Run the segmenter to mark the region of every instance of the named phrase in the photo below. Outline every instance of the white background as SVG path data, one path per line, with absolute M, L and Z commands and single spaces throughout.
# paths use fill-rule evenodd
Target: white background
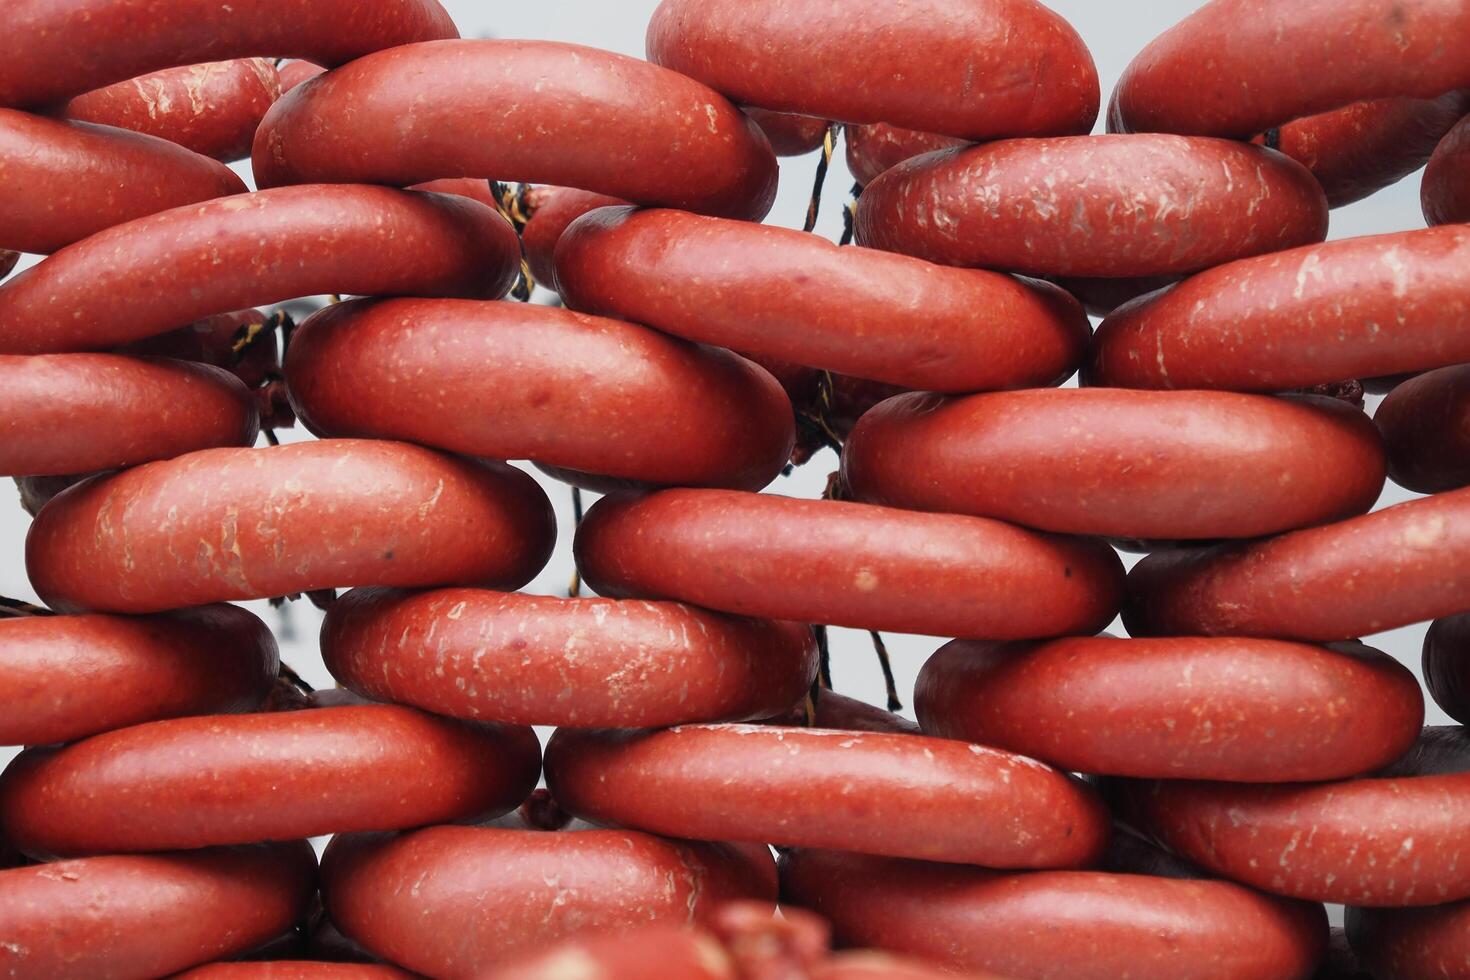
M 486 3 L 481 0 L 446 0 L 465 37 L 492 35 L 563 40 L 643 56 L 643 29 L 658 0 L 542 0 L 533 4 Z M 1188 0 L 1130 0 L 1105 4 L 1094 0 L 1056 0 L 1050 4 L 1079 30 L 1094 54 L 1101 76 L 1105 101 L 1125 65 L 1147 41 L 1200 5 Z M 1332 238 L 1422 227 L 1417 175 L 1363 202 L 1332 213 Z M 304 601 L 289 609 L 290 629 L 263 603 L 249 604 L 275 628 L 286 660 L 319 687 L 332 684 L 316 653 L 316 630 L 321 616 Z M 833 676 L 838 691 L 882 704 L 883 684 L 865 633 L 833 630 Z M 23 571 L 23 542 L 29 520 L 19 507 L 11 481 L 0 481 L 0 595 L 33 599 Z M 562 532 L 553 561 L 527 591 L 563 595 L 571 572 L 571 521 L 568 488 L 538 475 L 558 509 Z M 769 223 L 801 227 L 816 157 L 782 161 L 782 189 Z M 926 657 L 943 639 L 893 636 L 888 638 L 900 691 L 907 705 L 915 676 Z M 818 233 L 834 238 L 841 232 L 840 211 L 851 183 L 839 151 L 829 177 Z M 806 497 L 818 497 L 835 460 L 826 451 L 791 478 L 779 480 L 772 491 Z M 1418 671 L 1420 646 L 1425 626 L 1417 625 L 1366 639 L 1389 652 Z M 1412 496 L 1390 485 L 1382 503 L 1392 503 Z M 1429 723 L 1443 723 L 1448 720 L 1430 703 Z

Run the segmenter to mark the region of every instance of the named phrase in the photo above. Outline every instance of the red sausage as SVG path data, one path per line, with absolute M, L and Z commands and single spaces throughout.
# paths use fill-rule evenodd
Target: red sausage
M 913 388 L 960 391 L 1048 384 L 1074 372 L 1090 335 L 1085 314 L 1072 298 L 1053 286 L 976 270 L 956 270 L 868 249 L 840 247 L 807 232 L 666 211 L 609 208 L 577 220 L 560 239 L 555 260 L 560 291 L 574 309 L 632 320 L 691 340 Z
M 603 595 L 671 598 L 737 614 L 898 632 L 1011 639 L 1096 631 L 1112 619 L 1119 599 L 1121 563 L 1113 551 L 1098 541 L 1042 535 L 983 518 L 922 514 L 860 504 L 725 491 L 667 490 L 641 497 L 607 496 L 590 509 L 576 536 L 576 558 L 590 586 Z
M 522 243 L 527 262 L 537 282 L 559 292 L 560 288 L 556 278 L 554 255 L 557 244 L 568 226 L 582 215 L 599 208 L 627 204 L 623 199 L 567 187 L 546 186 L 532 189 L 528 195 L 529 219 L 522 231 Z
M 927 734 L 990 745 L 1042 759 L 1064 769 L 1104 775 L 1262 782 L 1315 781 L 1355 776 L 1390 764 L 1416 741 L 1423 723 L 1425 705 L 1414 675 L 1394 659 L 1362 644 L 1344 644 L 1335 649 L 1269 640 L 1230 638 L 1118 639 L 1103 635 L 1010 645 L 957 640 L 943 647 L 924 665 L 915 690 L 915 707 Z
M 494 208 L 498 208 L 498 202 L 492 193 L 488 180 L 476 178 L 442 178 L 413 185 L 410 189 L 443 194 L 455 194 L 475 200 Z
M 1423 210 L 1426 221 L 1432 225 L 1470 222 L 1470 115 L 1449 132 L 1432 155 L 1425 173 L 1421 190 Z
M 260 57 L 171 68 L 74 97 L 56 110 L 59 117 L 113 126 L 166 139 L 208 157 L 224 161 L 238 160 L 249 155 L 258 124 L 282 91 L 281 81 L 273 63 Z
M 645 47 L 650 60 L 700 80 L 740 103 L 855 123 L 884 123 L 968 138 L 1089 132 L 1098 113 L 1099 91 L 1096 67 L 1080 36 L 1060 16 L 1033 0 L 917 0 L 896 12 L 889 0 L 850 0 L 841 4 L 789 4 L 776 0 L 709 3 L 705 0 L 663 0 L 650 21 Z
M 0 474 L 11 476 L 70 475 L 122 467 L 219 446 L 248 446 L 255 441 L 260 425 L 255 400 L 240 380 L 220 368 L 183 361 L 81 353 L 31 356 L 0 355 Z
M 975 745 L 923 736 L 745 725 L 682 726 L 657 732 L 559 729 L 547 745 L 546 777 L 554 798 L 568 811 L 595 822 L 629 826 L 672 837 L 828 848 L 1005 868 L 1083 867 L 1100 856 L 1110 827 L 1106 810 L 1086 785 L 1028 758 Z
M 930 155 L 895 166 L 870 184 L 858 200 L 856 231 L 858 243 L 944 263 L 1050 276 L 1137 277 L 1189 273 L 1232 260 L 1321 241 L 1327 234 L 1328 208 L 1322 189 L 1303 166 L 1273 151 L 1225 140 L 1144 134 L 1003 141 Z
M 6 30 L 0 49 L 0 105 L 25 107 L 50 104 L 81 93 L 171 67 L 262 55 L 300 57 L 332 67 L 377 50 L 417 41 L 458 37 L 453 21 L 436 0 L 281 0 L 243 5 L 223 4 L 213 0 L 90 0 L 8 0 Z
M 1350 639 L 1470 609 L 1470 488 L 1403 503 L 1364 516 L 1253 543 L 1199 551 L 1159 552 L 1144 559 L 1130 572 L 1124 620 L 1131 635 L 1247 635 L 1318 641 Z
M 1120 309 L 1099 328 L 1083 381 L 1098 385 L 1143 388 L 1219 388 L 1255 391 L 1277 391 L 1356 378 L 1399 373 L 1470 361 L 1470 287 L 1463 272 L 1470 262 L 1470 229 L 1454 226 L 1337 241 L 1239 261 L 1207 271 Z
M 759 857 L 768 870 L 759 874 L 749 854 L 731 845 L 672 841 L 634 831 L 594 829 L 553 832 L 444 826 L 398 836 L 357 835 L 335 837 L 323 858 L 323 895 L 328 912 L 343 931 L 374 951 L 409 969 L 447 979 L 478 977 L 488 967 L 565 939 L 660 924 L 673 925 L 705 922 L 724 901 L 747 897 L 773 904 L 775 893 L 768 852 Z
M 477 980 L 565 980 L 582 976 L 603 980 L 739 980 L 743 975 L 737 972 L 729 954 L 716 938 L 703 930 L 674 925 L 651 925 L 617 932 L 573 938 L 555 945 L 551 950 L 534 952 L 476 974 Z
M 690 344 L 634 324 L 524 303 L 438 300 L 349 301 L 315 313 L 294 336 L 285 370 L 294 411 L 313 432 L 327 435 L 407 439 L 470 455 L 504 459 L 528 458 L 557 468 L 652 485 L 698 485 L 757 490 L 776 479 L 790 456 L 795 436 L 791 404 L 777 382 L 762 369 L 727 351 Z
M 245 191 L 245 184 L 225 165 L 158 138 L 87 123 L 62 121 L 0 108 L 0 209 L 5 213 L 0 245 L 14 251 L 48 254 L 112 226 L 161 211 Z
M 1214 873 L 1266 891 L 1316 901 L 1379 906 L 1412 906 L 1436 904 L 1470 897 L 1470 872 L 1462 860 L 1470 850 L 1470 771 L 1456 774 L 1369 778 L 1334 783 L 1262 785 L 1181 781 L 1122 783 L 1114 788 L 1120 815 L 1189 860 Z
M 1280 128 L 1276 148 L 1306 166 L 1322 185 L 1330 205 L 1335 208 L 1358 201 L 1398 181 L 1424 166 L 1440 141 L 1461 116 L 1470 110 L 1470 92 L 1454 91 L 1435 99 L 1394 98 L 1356 103 L 1334 111 L 1297 120 Z
M 302 921 L 315 888 L 315 856 L 306 841 L 171 854 L 89 858 L 21 868 L 0 873 L 0 972 L 20 980 L 111 980 L 161 976 L 221 957 L 245 952 Z
M 262 330 L 252 335 L 242 352 L 236 347 L 246 340 L 251 327 L 265 325 L 269 317 L 257 308 L 208 316 L 187 326 L 132 342 L 119 349 L 121 353 L 172 358 L 203 363 L 228 370 L 253 390 L 279 374 L 278 344 L 274 330 Z
M 837 954 L 810 971 L 810 980 L 1005 980 L 994 974 L 966 971 L 958 976 L 951 970 L 935 968 L 917 960 L 901 958 L 884 953 L 869 951 L 856 951 Z
M 453 717 L 524 724 L 638 728 L 698 721 L 744 720 L 769 716 L 802 699 L 817 673 L 815 638 L 805 625 L 726 617 L 681 604 L 593 599 L 563 599 L 462 589 L 415 594 L 381 590 L 355 590 L 332 604 L 322 630 L 322 656 L 338 681 L 367 697 L 413 705 Z
M 464 40 L 409 45 L 367 56 L 290 91 L 269 111 L 255 139 L 254 172 L 261 186 L 311 182 L 413 183 L 448 176 L 488 177 L 574 186 L 639 202 L 759 220 L 775 200 L 776 160 L 758 126 L 720 96 L 694 80 L 629 57 L 595 49 L 549 41 Z
M 0 817 L 16 846 L 33 855 L 148 851 L 409 827 L 496 815 L 517 806 L 534 788 L 539 772 L 539 744 L 530 728 L 471 725 L 395 705 L 357 704 L 283 712 L 173 719 L 113 731 L 58 750 L 28 750 L 11 763 L 0 782 Z
M 1378 980 L 1421 980 L 1428 977 L 1461 980 L 1470 976 L 1470 901 L 1413 909 L 1369 908 L 1347 908 L 1345 918 L 1348 940 L 1363 963 Z
M 1333 110 L 1360 101 L 1400 96 L 1432 99 L 1470 84 L 1470 10 L 1458 3 L 1363 0 L 1211 0 L 1148 45 L 1127 68 L 1113 95 L 1109 127 L 1120 132 L 1160 131 L 1245 138 L 1302 117 Z
M 915 393 L 894 398 L 865 413 L 847 441 L 842 461 L 845 483 L 857 499 L 892 506 L 996 518 L 1050 531 L 1129 538 L 1204 539 L 1253 537 L 1363 514 L 1376 502 L 1384 483 L 1384 449 L 1370 421 L 1357 409 L 1331 399 L 1312 397 L 1280 399 L 1220 392 L 1147 392 L 1095 389 L 1043 389 L 976 395 L 958 399 Z
M 1062 871 L 1007 875 L 984 869 L 800 849 L 782 856 L 782 898 L 830 918 L 838 941 L 920 956 L 952 969 L 980 970 L 1027 980 L 1111 980 L 1121 976 L 1165 977 L 1184 980 L 1307 980 L 1321 957 L 1328 934 L 1322 907 L 1283 901 L 1225 882 Z
M 1470 614 L 1459 614 L 1438 619 L 1431 625 L 1424 638 L 1422 650 L 1422 674 L 1426 688 L 1437 705 L 1447 714 L 1463 724 L 1470 720 Z
M 964 147 L 969 141 L 954 137 L 901 128 L 883 122 L 866 125 L 851 125 L 845 128 L 846 158 L 850 172 L 858 184 L 865 186 L 889 169 L 914 157 L 938 150 Z
M 278 65 L 277 69 L 282 94 L 293 89 L 304 82 L 321 74 L 327 70 L 322 66 L 306 60 L 291 60 Z
M 747 107 L 742 110 L 753 120 L 765 135 L 777 157 L 803 156 L 823 146 L 830 125 L 827 120 L 802 114 L 773 111 L 752 107 Z
M 897 714 L 823 688 L 817 693 L 810 727 L 860 732 L 919 735 L 919 726 Z M 771 719 L 771 724 L 790 727 L 803 726 L 806 722 L 806 704 L 802 703 Z
M 88 481 L 53 499 L 31 527 L 27 540 L 27 567 L 31 583 L 50 606 L 62 611 L 152 612 L 216 601 L 261 598 L 363 584 L 414 587 L 462 583 L 515 589 L 529 581 L 548 560 L 555 538 L 554 516 L 545 495 L 528 475 L 508 467 L 449 457 L 404 444 L 333 439 L 267 448 L 207 450 Z
M 209 964 L 177 975 L 173 980 L 413 980 L 413 975 L 393 967 L 381 964 L 331 963 L 308 961 L 269 961 L 265 962 L 224 962 Z
M 0 620 L 0 702 L 7 706 L 0 718 L 0 745 L 41 745 L 69 741 L 144 722 L 186 715 L 249 711 L 259 707 L 274 686 L 278 662 L 277 647 L 267 626 L 249 612 L 230 605 L 216 605 L 144 618 L 105 616 L 35 616 Z
M 1433 370 L 1409 379 L 1393 389 L 1378 407 L 1374 421 L 1382 433 L 1388 454 L 1389 476 L 1399 485 L 1419 493 L 1437 493 L 1470 485 L 1470 365 L 1456 365 Z
M 175 209 L 108 229 L 50 258 L 0 286 L 0 353 L 41 353 L 104 348 L 157 334 L 220 312 L 326 292 L 497 298 L 509 289 L 519 268 L 519 247 L 510 224 L 492 209 L 465 198 L 364 186 L 311 186 L 274 189 Z

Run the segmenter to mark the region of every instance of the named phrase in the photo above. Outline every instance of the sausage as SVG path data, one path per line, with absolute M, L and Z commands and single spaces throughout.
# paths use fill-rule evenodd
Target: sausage
M 859 185 L 866 186 L 887 170 L 914 157 L 938 150 L 962 148 L 970 142 L 964 139 L 897 127 L 883 122 L 864 125 L 850 125 L 845 128 L 846 158 L 849 170 Z
M 651 925 L 617 932 L 570 939 L 555 945 L 548 951 L 531 953 L 477 974 L 478 980 L 563 980 L 569 976 L 589 976 L 601 980 L 738 980 L 742 978 L 729 954 L 716 938 L 704 930 L 672 925 Z
M 592 829 L 549 832 L 482 827 L 439 826 L 396 836 L 356 835 L 335 837 L 324 855 L 322 890 L 327 911 L 343 931 L 372 950 L 409 969 L 449 980 L 479 976 L 488 967 L 564 939 L 649 926 L 702 923 L 725 901 L 749 898 L 775 905 L 774 871 L 768 851 L 758 855 L 766 870 L 760 872 L 751 853 L 726 844 L 673 841 L 630 830 Z
M 89 123 L 63 121 L 0 108 L 0 204 L 5 214 L 0 246 L 13 251 L 48 254 L 112 226 L 161 211 L 246 191 L 243 181 L 223 164 L 158 138 Z
M 1418 740 L 1406 752 L 1376 774 L 1385 777 L 1432 775 L 1451 775 L 1470 771 L 1470 738 L 1462 725 L 1425 726 Z
M 1426 221 L 1432 225 L 1470 222 L 1470 154 L 1470 116 L 1467 116 L 1447 134 L 1430 159 L 1424 175 L 1421 191 L 1423 210 Z
M 260 425 L 255 399 L 239 379 L 220 368 L 185 361 L 82 353 L 32 356 L 0 355 L 0 476 L 54 476 L 86 473 L 168 458 L 196 450 L 224 446 L 248 446 L 255 441 Z
M 282 91 L 281 80 L 272 62 L 261 57 L 170 68 L 80 95 L 61 105 L 55 114 L 63 118 L 113 126 L 166 139 L 208 157 L 228 162 L 248 157 L 259 122 Z
M 1221 388 L 1245 391 L 1277 391 L 1357 378 L 1417 371 L 1470 360 L 1470 289 L 1462 272 L 1470 261 L 1470 228 L 1446 227 L 1342 240 L 1234 262 L 1200 274 L 1167 291 L 1153 294 L 1119 310 L 1099 327 L 1082 380 L 1087 384 L 1140 388 Z
M 1470 11 L 1456 3 L 1392 3 L 1364 0 L 1212 0 L 1151 42 L 1126 69 L 1113 95 L 1109 118 L 1110 129 L 1121 132 L 1157 131 L 1246 138 L 1291 121 L 1363 101 L 1393 97 L 1437 98 L 1450 90 L 1470 87 Z
M 893 956 L 889 954 L 871 951 L 852 951 L 835 955 L 811 970 L 809 980 L 957 980 L 953 971 L 936 969 L 923 962 Z M 994 974 L 965 971 L 958 980 L 1003 980 Z
M 1437 493 L 1470 485 L 1470 365 L 1456 365 L 1441 368 L 1418 375 L 1396 386 L 1381 403 L 1373 419 L 1382 434 L 1388 455 L 1389 475 L 1399 485 L 1419 493 Z
M 171 975 L 178 970 L 252 949 L 302 920 L 315 888 L 315 855 L 305 840 L 174 854 L 97 857 L 0 871 L 0 971 L 18 980 L 103 980 Z
M 334 678 L 366 697 L 414 705 L 438 713 L 466 719 L 540 725 L 650 727 L 697 721 L 747 720 L 772 715 L 802 699 L 817 674 L 816 640 L 806 625 L 727 617 L 680 604 L 599 599 L 564 599 L 463 589 L 414 594 L 385 590 L 355 590 L 332 604 L 322 628 L 321 653 Z
M 1104 775 L 1259 782 L 1318 781 L 1359 775 L 1391 763 L 1417 740 L 1424 718 L 1424 702 L 1414 675 L 1391 657 L 1362 644 L 1343 644 L 1334 649 L 1269 640 L 1236 638 L 1119 639 L 1101 635 L 1013 645 L 956 640 L 941 648 L 922 668 L 915 692 L 915 707 L 926 734 L 989 745 L 1041 759 L 1067 770 Z
M 913 735 L 747 725 L 711 725 L 644 731 L 558 729 L 547 745 L 545 772 L 550 792 L 567 811 L 595 822 L 634 827 L 671 837 L 830 848 L 994 867 L 1034 868 L 1086 866 L 1101 854 L 1110 827 L 1106 809 L 1086 785 L 1031 759 L 977 745 Z
M 920 735 L 919 725 L 897 714 L 827 689 L 822 689 L 814 693 L 811 727 L 844 731 Z M 796 705 L 785 712 L 770 719 L 773 725 L 792 727 L 801 726 L 807 722 L 805 703 Z
M 1073 871 L 1002 874 L 987 869 L 800 849 L 781 857 L 783 901 L 814 910 L 831 920 L 837 941 L 922 957 L 949 968 L 988 971 L 1005 977 L 1105 980 L 1123 976 L 1172 977 L 1181 980 L 1302 980 L 1311 977 L 1328 937 L 1323 907 L 1273 898 L 1230 883 Z
M 326 71 L 325 67 L 306 60 L 290 60 L 277 65 L 277 69 L 282 94 L 293 89 L 304 82 L 321 74 Z
M 628 319 L 696 341 L 913 388 L 962 391 L 1047 384 L 1072 374 L 1091 334 L 1084 311 L 1057 287 L 977 270 L 955 270 L 868 249 L 841 247 L 807 232 L 666 211 L 608 208 L 577 220 L 563 235 L 555 251 L 558 284 L 569 306 L 588 312 Z
M 1345 910 L 1345 923 L 1348 939 L 1357 955 L 1373 977 L 1383 980 L 1417 980 L 1428 977 L 1462 980 L 1470 974 L 1470 901 L 1444 905 L 1409 909 L 1351 907 Z
M 778 383 L 762 369 L 727 351 L 693 345 L 630 323 L 524 303 L 438 300 L 391 300 L 346 302 L 317 312 L 295 333 L 285 368 L 294 411 L 313 432 L 326 435 L 407 439 L 470 455 L 504 459 L 528 458 L 554 467 L 652 485 L 701 485 L 756 490 L 776 479 L 789 457 L 796 437 L 791 405 Z M 450 362 L 463 366 L 452 373 L 442 369 Z
M 856 499 L 890 506 L 997 518 L 1049 531 L 1139 539 L 1206 539 L 1254 537 L 1363 514 L 1372 507 L 1384 486 L 1384 448 L 1370 421 L 1357 409 L 1332 399 L 1310 396 L 1282 399 L 1222 392 L 1145 392 L 1096 388 L 1013 391 L 951 399 L 916 392 L 891 399 L 864 414 L 847 440 L 842 459 L 843 478 Z
M 0 286 L 0 353 L 43 353 L 105 348 L 164 332 L 216 313 L 326 292 L 441 296 L 492 299 L 506 294 L 519 270 L 519 247 L 511 225 L 494 210 L 465 198 L 364 186 L 314 186 L 275 189 L 179 208 L 110 228 L 56 255 Z
M 1083 306 L 1090 316 L 1107 317 L 1120 307 L 1140 297 L 1177 283 L 1182 277 L 1175 275 L 1122 278 L 1093 278 L 1059 277 L 1054 280 L 1059 286 L 1073 295 Z
M 498 203 L 491 191 L 489 181 L 485 179 L 469 178 L 442 178 L 414 185 L 409 189 L 444 194 L 455 194 L 469 198 L 493 208 L 498 208 Z
M 743 112 L 754 121 L 764 134 L 778 157 L 792 157 L 805 155 L 823 146 L 830 125 L 827 120 L 801 114 L 771 111 L 754 107 L 744 107 Z
M 1393 98 L 1356 103 L 1334 111 L 1290 122 L 1280 128 L 1275 147 L 1305 165 L 1323 187 L 1331 208 L 1356 202 L 1400 180 L 1424 166 L 1441 139 L 1462 115 L 1470 111 L 1470 92 L 1455 91 L 1434 99 Z
M 929 155 L 893 167 L 866 187 L 858 202 L 855 226 L 858 243 L 950 265 L 975 266 L 1042 276 L 1097 277 L 1144 277 L 1190 273 L 1232 260 L 1322 241 L 1328 230 L 1328 206 L 1322 189 L 1304 166 L 1272 150 L 1224 140 L 1143 134 L 1002 141 Z
M 20 253 L 14 250 L 8 250 L 0 249 L 0 280 L 3 280 L 15 267 L 19 262 L 21 257 Z
M 505 466 L 449 457 L 405 444 L 333 439 L 256 449 L 206 450 L 87 481 L 54 498 L 32 525 L 27 540 L 27 571 L 35 590 L 58 611 L 152 612 L 217 601 L 262 598 L 363 584 L 414 587 L 462 583 L 516 589 L 533 578 L 549 558 L 555 539 L 554 516 L 546 496 L 528 475 Z
M 1098 631 L 1110 621 L 1119 604 L 1121 563 L 1113 551 L 1098 541 L 1042 535 L 983 518 L 921 514 L 861 504 L 724 491 L 665 490 L 641 497 L 607 496 L 590 509 L 575 538 L 576 559 L 589 585 L 602 595 L 669 598 L 735 614 L 928 635 L 1013 639 Z
M 61 749 L 29 749 L 11 762 L 0 781 L 0 818 L 17 847 L 34 856 L 180 849 L 356 831 L 386 830 L 497 815 L 516 807 L 534 788 L 539 775 L 540 747 L 530 728 L 472 725 L 396 705 L 344 704 L 295 711 L 163 720 L 109 732 Z
M 1249 635 L 1313 641 L 1347 640 L 1470 609 L 1470 488 L 1402 503 L 1361 517 L 1256 542 L 1197 551 L 1157 552 L 1137 564 L 1129 576 L 1124 621 L 1130 635 Z
M 230 605 L 216 605 L 143 618 L 97 615 L 24 617 L 0 620 L 0 700 L 7 706 L 0 718 L 0 745 L 41 745 L 69 741 L 144 722 L 187 715 L 254 711 L 271 691 L 277 674 L 278 651 L 268 627 L 249 612 Z
M 257 388 L 280 374 L 278 346 L 275 330 L 261 330 L 251 335 L 250 327 L 266 325 L 269 317 L 257 308 L 209 316 L 173 331 L 134 341 L 118 349 L 122 353 L 193 361 L 225 369 L 236 376 L 249 388 Z M 236 347 L 248 338 L 249 342 L 241 351 Z
M 1437 619 L 1426 633 L 1422 648 L 1422 674 L 1426 688 L 1437 705 L 1448 715 L 1463 724 L 1470 718 L 1470 614 L 1458 614 Z
M 854 0 L 838 5 L 786 4 L 780 0 L 710 3 L 700 0 L 662 0 L 648 24 L 646 47 L 648 59 L 704 82 L 739 103 L 854 123 L 884 123 L 971 139 L 1089 132 L 1098 114 L 1099 84 L 1094 61 L 1077 32 L 1061 17 L 1034 0 L 923 0 L 896 14 L 888 0 Z
M 522 242 L 527 262 L 537 282 L 559 292 L 560 288 L 556 278 L 554 255 L 557 244 L 568 226 L 582 215 L 599 208 L 627 204 L 622 199 L 566 187 L 547 186 L 532 188 L 528 195 L 530 217 L 522 231 Z
M 1414 906 L 1444 903 L 1470 897 L 1470 872 L 1458 863 L 1470 841 L 1470 771 L 1455 774 L 1370 778 L 1335 783 L 1262 785 L 1188 781 L 1122 782 L 1111 789 L 1118 814 L 1187 859 L 1214 873 L 1269 892 L 1315 901 L 1378 906 Z
M 293 89 L 273 106 L 257 133 L 253 155 L 254 174 L 262 187 L 311 182 L 415 183 L 442 177 L 469 176 L 573 186 L 643 203 L 759 220 L 773 204 L 777 173 L 775 157 L 758 126 L 711 89 L 671 71 L 612 52 L 549 41 L 467 40 L 408 45 L 362 58 Z
M 95 89 L 170 67 L 254 56 L 301 57 L 330 67 L 394 45 L 459 36 L 452 20 L 437 0 L 282 0 L 242 7 L 210 0 L 78 0 L 61 5 L 52 0 L 12 0 L 7 6 L 7 30 L 0 51 L 0 105 L 23 107 L 47 105 Z
M 390 966 L 381 964 L 333 963 L 310 961 L 269 961 L 265 962 L 221 962 L 210 964 L 176 975 L 175 980 L 412 980 L 413 975 Z

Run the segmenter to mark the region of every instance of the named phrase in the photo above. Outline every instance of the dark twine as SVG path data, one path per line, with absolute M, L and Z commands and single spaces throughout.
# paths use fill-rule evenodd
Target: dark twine
M 584 512 L 582 495 L 580 487 L 572 486 L 571 493 L 574 522 L 574 531 L 580 528 L 583 520 Z M 578 598 L 581 594 L 582 581 L 580 571 L 574 560 L 574 566 L 568 592 L 569 598 Z
M 829 123 L 824 136 L 821 152 L 816 171 L 813 190 L 809 203 L 803 230 L 811 233 L 815 228 L 820 210 L 821 199 L 826 178 L 835 149 L 836 141 L 841 129 L 841 123 Z
M 26 601 L 0 596 L 0 618 L 21 618 L 53 616 L 57 615 L 53 610 Z
M 843 218 L 843 231 L 838 244 L 844 246 L 852 244 L 855 232 L 855 222 L 857 202 L 863 190 L 863 185 L 859 183 L 854 183 L 849 198 L 844 207 Z
M 887 698 L 887 707 L 890 712 L 902 711 L 903 705 L 898 695 L 896 684 L 885 642 L 878 631 L 870 629 L 870 635 L 877 655 L 884 679 Z
M 527 198 L 531 186 L 525 183 L 517 183 L 513 189 L 501 181 L 491 179 L 490 187 L 500 212 L 512 225 L 519 241 L 529 218 L 529 209 Z M 522 242 L 521 247 L 520 272 L 510 295 L 517 301 L 529 303 L 536 284 L 528 263 Z

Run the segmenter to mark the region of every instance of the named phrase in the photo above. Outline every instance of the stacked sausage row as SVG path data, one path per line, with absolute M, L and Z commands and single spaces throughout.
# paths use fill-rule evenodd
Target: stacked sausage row
M 218 964 L 199 976 L 557 976 L 570 960 L 675 977 L 756 977 L 777 958 L 797 976 L 926 976 L 926 965 L 828 956 L 824 927 L 774 905 L 820 912 L 837 940 L 995 977 L 1310 977 L 1328 952 L 1325 902 L 1347 903 L 1353 950 L 1382 976 L 1425 976 L 1470 948 L 1469 775 L 1459 729 L 1427 729 L 1414 675 L 1357 637 L 1439 617 L 1425 648 L 1430 690 L 1455 718 L 1470 717 L 1464 613 L 1470 604 L 1470 472 L 1463 462 L 1470 333 L 1470 166 L 1470 11 L 1443 4 L 1217 0 L 1149 46 L 1126 74 L 1097 137 L 1098 75 L 1076 31 L 1033 0 L 934 0 L 908 18 L 878 0 L 846 6 L 663 1 L 648 29 L 648 62 L 556 42 L 462 40 L 436 0 L 279 0 L 244 11 L 209 0 L 86 0 L 70 18 L 48 0 L 20 0 L 0 57 L 4 249 L 53 254 L 0 287 L 0 472 L 23 479 L 38 512 L 25 546 L 29 580 L 51 611 L 0 622 L 0 743 L 29 746 L 0 777 L 0 863 L 40 862 L 0 872 L 0 964 L 13 976 L 158 976 L 219 959 L 374 958 L 396 965 Z M 809 623 L 954 637 L 923 668 L 914 724 L 818 688 L 819 644 Z M 829 119 L 845 124 L 859 195 L 853 249 L 766 225 L 782 153 L 830 142 Z M 322 631 L 322 657 L 346 691 L 295 693 L 264 623 L 228 602 L 336 590 Z M 572 486 L 606 493 L 576 530 L 576 563 L 600 599 L 518 594 L 549 560 L 557 529 L 545 492 L 506 459 L 525 459 Z M 1431 229 L 1324 244 L 1329 211 L 1416 170 L 1432 154 L 1423 192 Z M 842 469 L 821 501 L 755 493 L 808 451 L 811 431 L 842 445 Z M 270 305 L 319 293 L 363 296 L 315 312 L 277 354 Z M 1303 389 L 1403 375 L 1372 422 L 1355 405 Z M 524 262 L 569 308 L 507 302 Z M 253 449 L 259 432 L 296 416 L 321 440 Z M 1387 479 L 1436 495 L 1369 514 Z M 249 138 L 257 192 L 203 154 L 236 156 Z M 490 179 L 546 185 L 514 198 L 490 194 Z M 116 41 L 147 8 L 147 43 Z M 313 855 L 304 838 L 330 834 L 319 883 Z M 1112 545 L 1151 552 L 1128 575 Z M 1131 639 L 1096 635 L 1122 610 Z M 557 726 L 543 756 L 530 725 Z M 1110 313 L 1094 337 L 1085 310 Z

